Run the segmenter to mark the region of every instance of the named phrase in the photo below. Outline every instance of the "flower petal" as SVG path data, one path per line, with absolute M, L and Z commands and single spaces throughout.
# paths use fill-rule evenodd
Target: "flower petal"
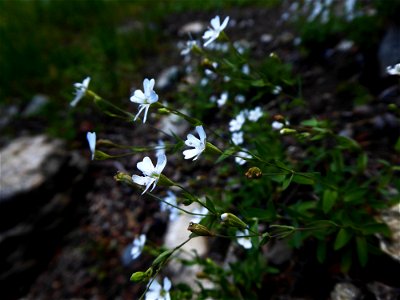
M 145 103 L 146 98 L 145 95 L 142 91 L 138 89 L 139 90 L 135 90 L 133 96 L 131 96 L 130 100 L 131 102 L 140 103 Z
M 218 15 L 216 16 L 212 19 L 211 20 L 210 22 L 212 27 L 216 30 L 218 30 L 220 27 L 220 18 Z
M 166 277 L 165 277 L 163 281 L 163 288 L 167 293 L 170 290 L 172 285 L 170 280 Z
M 185 142 L 186 145 L 192 147 L 199 147 L 201 142 L 199 142 L 201 141 L 192 134 L 188 134 L 187 136 L 187 140 Z
M 157 157 L 157 163 L 155 168 L 155 172 L 158 174 L 162 174 L 161 173 L 165 167 L 167 162 L 167 159 L 165 154 L 162 154 Z
M 155 171 L 155 168 L 150 158 L 146 156 L 147 157 L 144 157 L 143 161 L 137 163 L 137 167 L 144 175 L 149 176 Z
M 204 130 L 203 126 L 196 126 L 196 130 L 199 135 L 200 139 L 200 140 L 203 144 L 205 143 L 206 135 L 205 131 Z
M 192 149 L 191 149 L 183 151 L 184 159 L 191 159 L 191 158 L 195 157 L 194 159 L 192 160 L 197 160 L 195 159 L 199 158 L 194 156 L 198 155 L 200 153 L 198 149 L 196 148 Z
M 222 24 L 220 25 L 219 30 L 219 31 L 223 31 L 226 27 L 229 21 L 229 16 L 227 16 L 224 20 Z

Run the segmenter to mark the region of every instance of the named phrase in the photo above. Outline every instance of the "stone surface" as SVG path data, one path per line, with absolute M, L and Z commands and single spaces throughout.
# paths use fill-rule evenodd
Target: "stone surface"
M 345 282 L 341 282 L 336 284 L 331 294 L 331 299 L 334 300 L 354 300 L 359 299 L 359 298 L 361 294 L 360 290 L 354 285 L 350 283 Z
M 76 210 L 85 193 L 85 185 L 84 176 L 88 163 L 76 152 L 66 151 L 65 142 L 42 135 L 31 137 L 23 137 L 10 142 L 5 148 L 0 151 L 1 155 L 0 246 L 0 289 L 2 293 L 2 299 L 15 299 L 26 292 L 30 285 L 41 270 L 50 260 L 65 234 L 71 229 L 77 217 Z
M 14 141 L 0 151 L 1 166 L 0 189 L 0 202 L 6 201 L 20 194 L 25 193 L 37 188 L 45 182 L 46 178 L 53 176 L 63 162 L 60 158 L 66 155 L 62 152 L 63 143 L 59 140 L 50 140 L 44 135 L 40 135 L 33 137 L 23 137 Z

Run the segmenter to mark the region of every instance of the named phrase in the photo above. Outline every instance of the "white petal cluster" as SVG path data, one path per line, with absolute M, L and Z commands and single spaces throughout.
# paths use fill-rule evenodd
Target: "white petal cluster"
M 89 146 L 91 153 L 91 159 L 93 160 L 95 155 L 96 139 L 96 133 L 94 132 L 87 132 L 87 138 L 89 145 Z
M 133 260 L 139 257 L 143 250 L 144 246 L 146 242 L 146 235 L 144 234 L 142 234 L 132 242 L 131 254 L 132 260 Z
M 220 34 L 226 27 L 229 21 L 229 16 L 225 18 L 222 24 L 220 22 L 220 18 L 221 17 L 217 16 L 211 20 L 211 26 L 203 35 L 203 39 L 208 40 L 204 43 L 204 47 L 206 47 L 218 38 Z
M 71 103 L 70 102 L 70 106 L 74 107 L 82 98 L 85 94 L 87 90 L 91 79 L 90 77 L 86 77 L 83 81 L 82 83 L 76 83 L 74 84 L 75 88 L 75 97 Z
M 171 282 L 166 276 L 163 280 L 163 284 L 161 287 L 161 284 L 155 279 L 152 281 L 145 295 L 145 300 L 170 300 L 171 298 L 169 292 L 172 286 Z
M 137 168 L 142 172 L 144 176 L 132 175 L 132 180 L 137 184 L 146 186 L 144 191 L 143 191 L 142 195 L 149 189 L 152 184 L 153 186 L 150 192 L 154 189 L 160 177 L 161 173 L 165 167 L 167 162 L 166 154 L 162 154 L 157 157 L 157 163 L 155 168 L 150 158 L 146 156 L 142 161 L 137 163 Z
M 232 133 L 232 140 L 233 144 L 238 145 L 242 144 L 244 141 L 243 136 L 243 132 L 241 131 L 237 132 Z
M 139 89 L 135 90 L 133 95 L 130 97 L 130 101 L 139 104 L 139 110 L 134 119 L 135 122 L 136 120 L 142 111 L 144 110 L 144 114 L 143 123 L 145 123 L 147 118 L 148 108 L 149 110 L 150 105 L 158 101 L 158 96 L 154 90 L 155 81 L 154 79 L 150 79 L 150 80 L 146 78 L 143 82 L 143 91 Z
M 200 139 L 196 138 L 194 135 L 190 134 L 187 135 L 187 139 L 185 142 L 186 145 L 194 148 L 187 150 L 183 151 L 184 159 L 190 159 L 194 157 L 193 161 L 194 160 L 197 160 L 201 153 L 205 150 L 206 146 L 206 134 L 202 126 L 196 126 L 196 130 L 198 134 Z
M 242 151 L 241 151 L 237 153 L 235 158 L 235 162 L 240 165 L 244 165 L 247 162 L 246 159 L 250 159 L 252 156 L 246 152 Z M 244 150 L 246 150 L 245 148 Z
M 186 42 L 185 47 L 181 50 L 180 54 L 183 56 L 185 56 L 189 54 L 193 48 L 193 47 L 197 45 L 197 42 L 193 40 L 190 40 Z
M 232 119 L 229 124 L 229 130 L 232 132 L 239 131 L 242 127 L 245 122 L 245 112 L 241 111 L 235 118 L 236 119 Z
M 241 238 L 237 238 L 237 242 L 244 248 L 247 249 L 251 249 L 252 247 L 251 239 L 248 237 L 239 237 Z M 245 236 L 249 235 L 249 231 L 250 230 L 246 229 L 243 231 L 238 231 L 236 232 L 236 236 Z
M 400 63 L 396 64 L 396 65 L 392 67 L 393 66 L 388 66 L 387 69 L 387 73 L 391 75 L 400 75 Z
M 223 92 L 220 96 L 220 98 L 216 100 L 217 102 L 218 107 L 222 107 L 224 104 L 225 106 L 225 104 L 228 99 L 228 92 Z
M 248 118 L 249 120 L 253 122 L 257 122 L 263 115 L 263 113 L 260 107 L 256 107 L 255 109 L 249 111 Z

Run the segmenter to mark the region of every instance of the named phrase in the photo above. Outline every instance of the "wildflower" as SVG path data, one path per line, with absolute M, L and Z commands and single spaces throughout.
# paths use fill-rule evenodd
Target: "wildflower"
M 400 63 L 399 63 L 392 67 L 390 66 L 387 67 L 387 73 L 391 75 L 400 75 Z
M 145 176 L 132 175 L 132 180 L 137 184 L 146 186 L 145 190 L 143 191 L 142 195 L 149 189 L 152 184 L 153 186 L 150 192 L 154 189 L 160 177 L 162 171 L 166 165 L 167 159 L 165 154 L 162 154 L 157 157 L 157 163 L 155 168 L 150 158 L 146 156 L 142 161 L 137 163 L 137 167 Z
M 145 234 L 141 234 L 138 238 L 134 239 L 133 244 L 132 242 L 131 254 L 132 260 L 133 260 L 139 257 L 143 250 L 144 246 L 146 242 L 146 236 Z
M 91 159 L 93 160 L 95 155 L 96 139 L 96 133 L 94 132 L 87 132 L 87 138 L 89 145 L 90 150 L 92 155 L 91 154 Z
M 272 126 L 272 129 L 277 130 L 279 130 L 283 128 L 284 126 L 284 124 L 280 122 L 276 121 L 274 121 L 271 126 Z
M 206 146 L 206 134 L 202 126 L 196 126 L 196 130 L 200 138 L 200 139 L 196 138 L 194 135 L 190 134 L 187 135 L 187 139 L 185 142 L 186 145 L 190 147 L 194 147 L 194 149 L 187 150 L 183 151 L 184 159 L 190 159 L 194 157 L 193 161 L 194 160 L 197 160 L 200 154 L 205 150 Z
M 226 102 L 228 98 L 228 94 L 227 92 L 223 92 L 220 97 L 217 101 L 218 107 L 222 107 Z
M 242 67 L 242 73 L 246 75 L 249 75 L 250 73 L 250 68 L 248 64 L 244 64 Z
M 260 107 L 256 107 L 256 108 L 250 111 L 249 110 L 248 119 L 253 122 L 259 121 L 257 120 L 262 117 L 263 113 L 264 112 L 262 112 Z
M 165 143 L 161 140 L 159 140 L 158 143 L 159 144 L 155 147 L 156 151 L 156 155 L 157 157 L 161 155 L 165 155 Z
M 245 101 L 246 100 L 244 95 L 240 94 L 239 94 L 237 95 L 236 95 L 234 100 L 238 103 L 244 103 Z
M 232 119 L 229 124 L 230 128 L 229 130 L 232 132 L 240 130 L 245 121 L 245 114 L 246 113 L 242 112 L 238 114 L 235 119 Z
M 252 244 L 250 238 L 248 237 L 239 237 L 238 239 L 237 237 L 237 241 L 243 248 L 247 249 L 251 249 L 252 248 Z M 238 231 L 236 232 L 236 236 L 245 236 L 249 235 L 249 233 L 248 229 L 244 229 L 244 231 Z
M 235 215 L 231 213 L 224 213 L 220 216 L 222 223 L 228 226 L 235 227 L 242 229 L 246 229 L 248 226 L 248 225 Z
M 80 101 L 85 94 L 88 88 L 89 83 L 91 79 L 90 77 L 86 77 L 83 81 L 82 83 L 76 83 L 74 84 L 75 88 L 75 96 L 74 100 L 69 104 L 73 107 Z
M 167 191 L 167 197 L 163 198 L 165 202 L 160 202 L 160 210 L 163 211 L 169 211 L 169 218 L 171 221 L 175 220 L 178 216 L 179 210 L 167 204 L 168 203 L 176 206 L 177 204 L 177 199 L 176 195 L 172 192 L 171 191 Z
M 242 151 L 238 151 L 236 155 L 238 155 L 235 158 L 235 162 L 240 165 L 244 165 L 247 162 L 246 159 L 250 159 L 251 157 L 251 155 L 246 152 Z
M 277 95 L 282 91 L 282 87 L 278 85 L 274 87 L 272 91 L 272 94 Z
M 197 45 L 197 42 L 192 40 L 188 41 L 187 40 L 185 47 L 181 50 L 180 54 L 184 56 L 188 55 L 191 51 L 193 48 L 193 47 Z
M 237 132 L 234 132 L 232 135 L 232 140 L 233 144 L 238 145 L 242 144 L 243 142 L 243 132 L 241 131 Z
M 163 286 L 161 286 L 159 282 L 155 279 L 152 281 L 145 295 L 145 300 L 170 300 L 171 298 L 169 292 L 171 288 L 171 282 L 166 276 L 163 280 Z
M 202 38 L 208 40 L 204 43 L 204 47 L 206 47 L 219 37 L 220 33 L 225 29 L 229 21 L 229 16 L 225 18 L 222 24 L 220 22 L 220 18 L 221 17 L 217 16 L 211 20 L 211 26 L 204 34 Z
M 143 123 L 145 123 L 147 118 L 148 108 L 149 110 L 150 105 L 158 101 L 158 96 L 154 90 L 153 89 L 155 84 L 155 80 L 153 79 L 150 80 L 146 78 L 143 82 L 143 91 L 139 90 L 135 90 L 133 96 L 131 96 L 130 101 L 135 103 L 139 103 L 139 110 L 134 119 L 135 122 L 139 115 L 143 110 L 145 110 L 144 114 Z

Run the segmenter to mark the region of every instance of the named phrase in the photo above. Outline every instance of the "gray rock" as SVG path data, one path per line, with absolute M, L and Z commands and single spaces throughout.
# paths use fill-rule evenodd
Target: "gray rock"
M 22 113 L 22 115 L 26 117 L 35 115 L 39 113 L 48 103 L 49 102 L 49 98 L 46 95 L 38 94 L 34 96 L 28 105 Z
M 334 300 L 354 300 L 359 299 L 359 298 L 361 294 L 360 290 L 354 285 L 350 283 L 343 282 L 341 283 L 337 283 L 334 288 L 334 289 L 331 293 L 331 299 Z
M 23 137 L 14 141 L 4 148 L 0 150 L 1 167 L 0 188 L 0 203 L 8 200 L 22 193 L 25 193 L 37 188 L 45 182 L 46 178 L 51 178 L 59 168 L 63 162 L 62 157 L 66 157 L 66 153 L 62 150 L 64 143 L 60 140 L 50 140 L 44 135 L 40 135 L 33 137 Z
M 206 28 L 206 25 L 203 23 L 199 21 L 193 21 L 182 26 L 179 30 L 179 34 L 182 35 L 198 34 L 202 33 Z
M 400 62 L 399 60 L 400 38 L 400 27 L 393 26 L 388 29 L 379 46 L 378 54 L 378 58 L 380 63 L 381 75 L 383 76 L 387 76 L 386 68 L 389 66 L 392 66 Z

